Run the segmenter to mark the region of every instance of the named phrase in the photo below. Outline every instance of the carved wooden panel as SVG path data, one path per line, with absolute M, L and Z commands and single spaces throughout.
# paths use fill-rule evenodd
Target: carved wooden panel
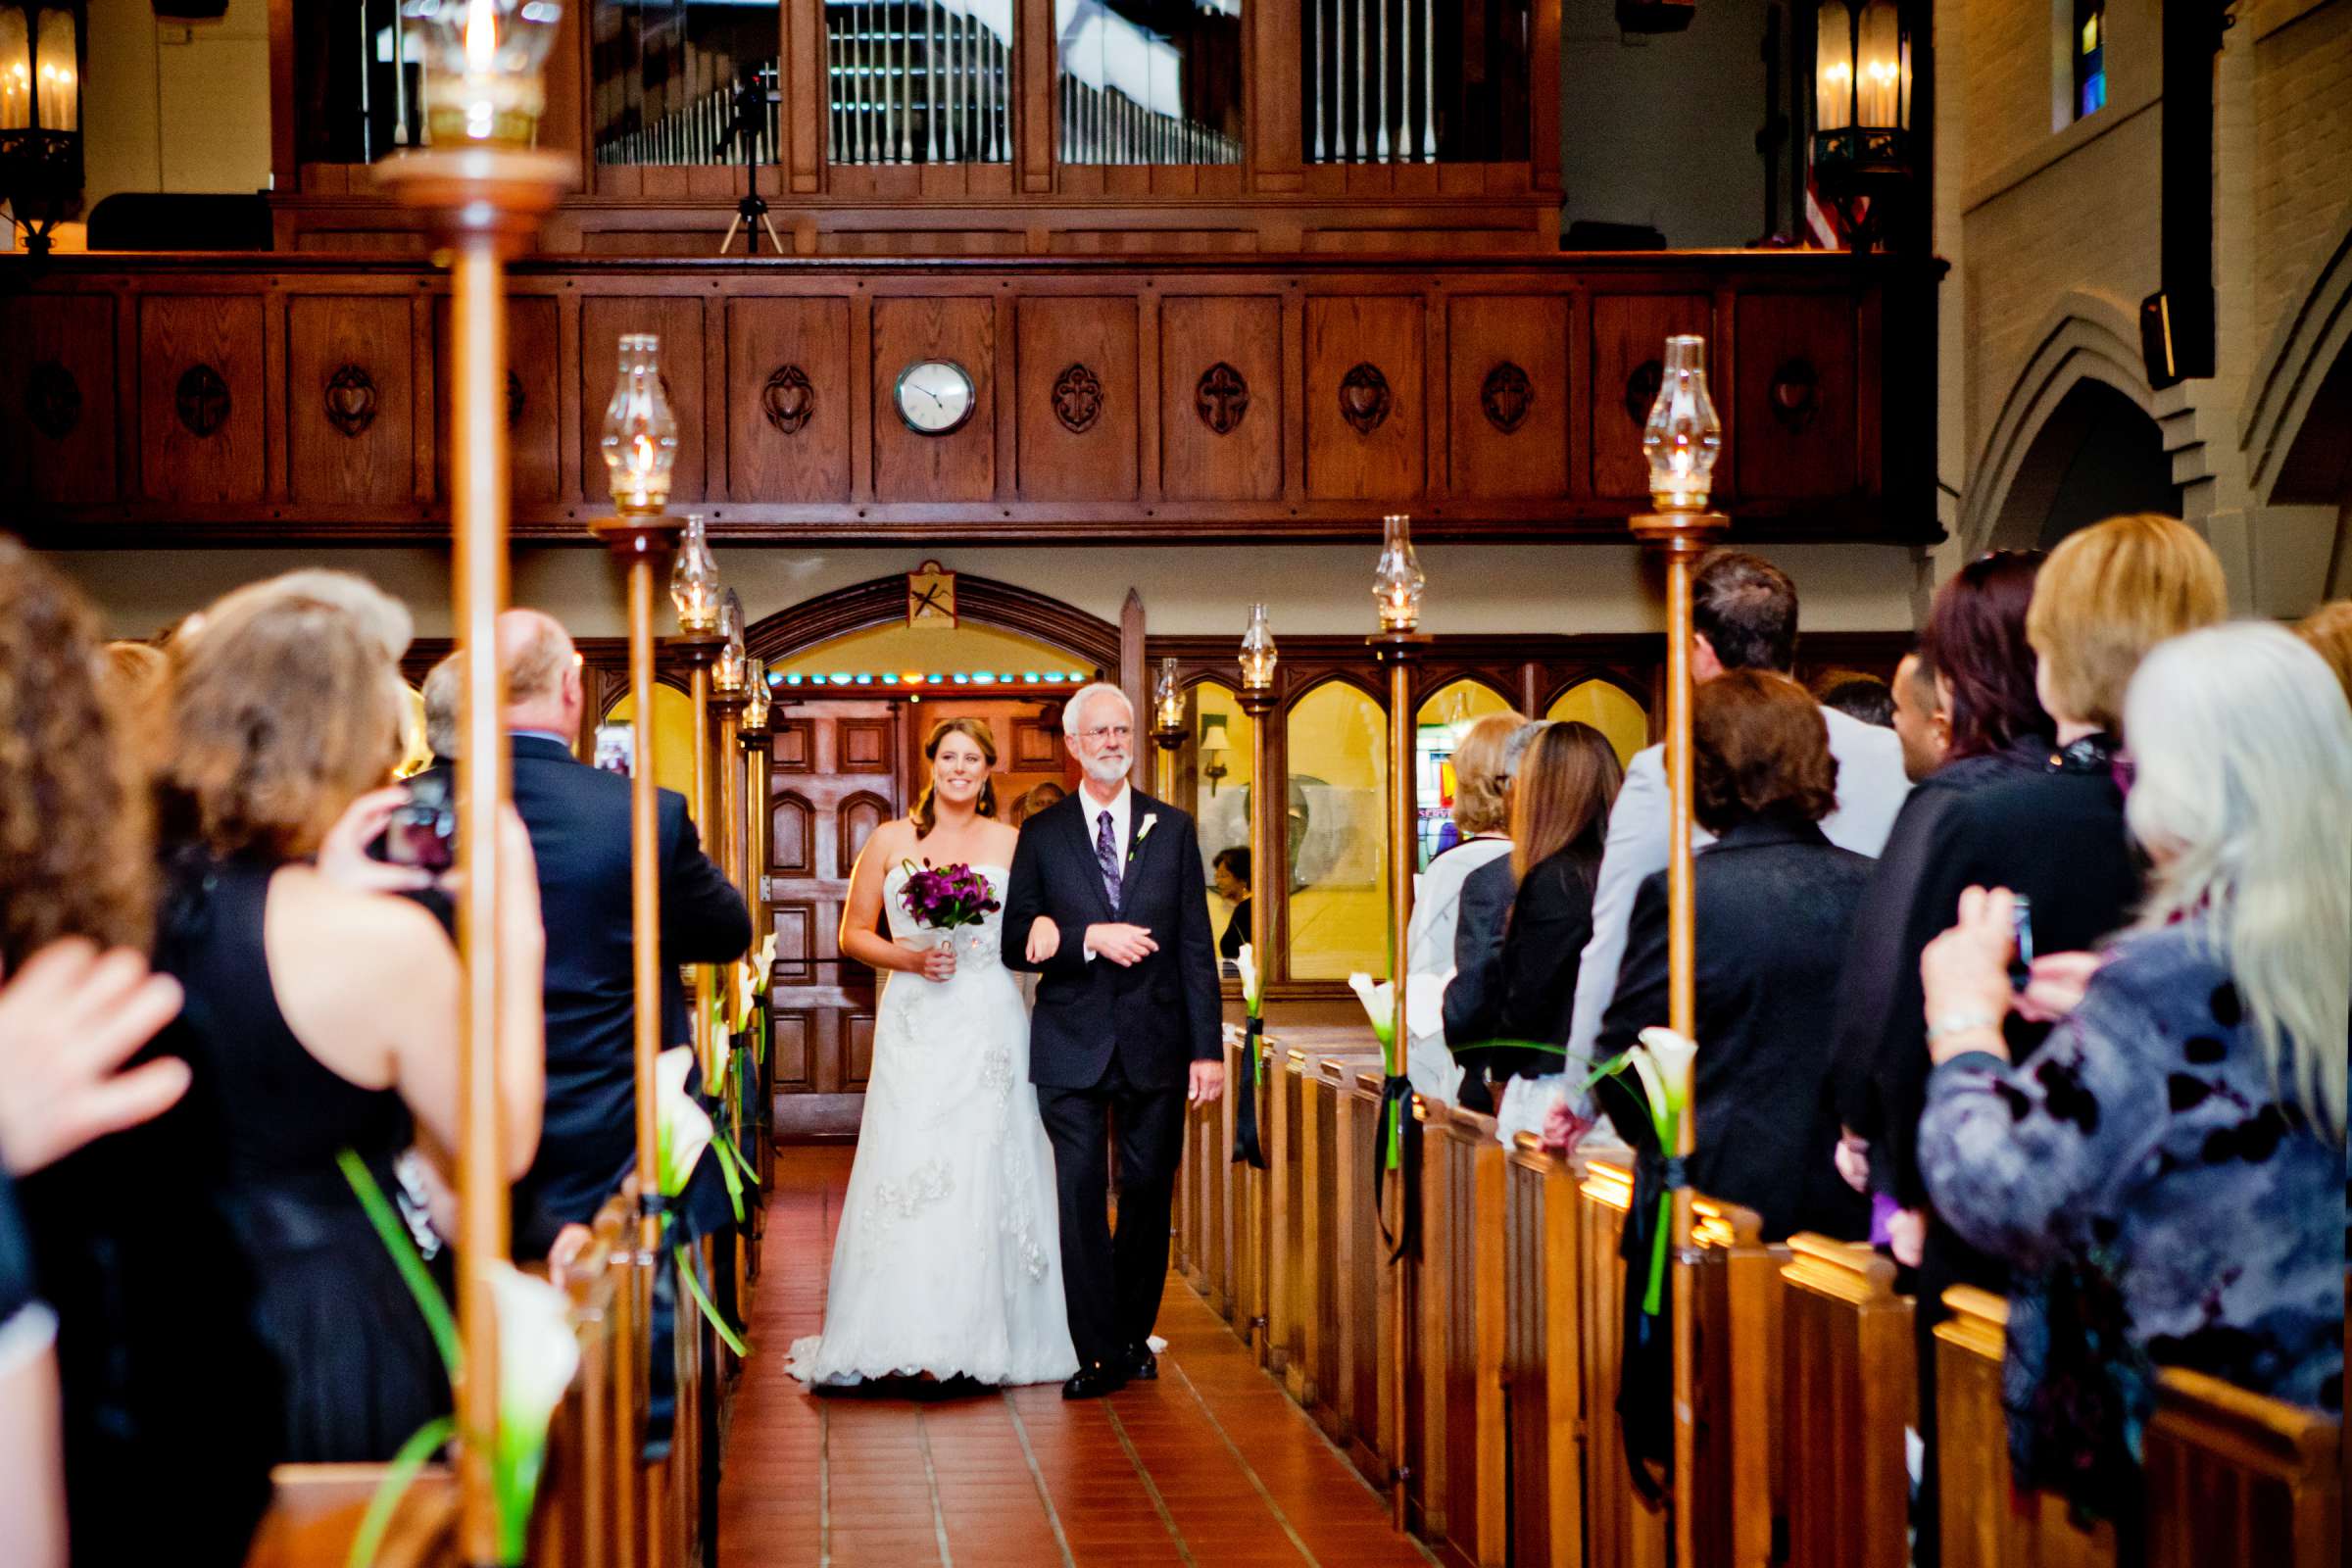
M 1161 490 L 1169 499 L 1270 499 L 1281 495 L 1283 451 L 1282 326 L 1280 300 L 1263 296 L 1168 297 L 1161 302 L 1159 330 Z
M 1736 396 L 1727 399 L 1720 379 L 1714 383 L 1729 436 L 1734 427 L 1753 437 L 1736 444 L 1739 494 L 1811 499 L 1847 493 L 1855 486 L 1855 304 L 1848 295 L 1742 295 L 1736 308 L 1738 357 Z
M 878 499 L 894 503 L 991 500 L 996 493 L 996 303 L 986 298 L 894 298 L 874 301 L 872 322 L 871 403 L 874 492 Z M 960 365 L 973 380 L 976 398 L 971 416 L 952 434 L 931 437 L 909 430 L 897 412 L 895 390 L 899 376 L 908 366 L 925 359 L 946 359 Z
M 1138 442 L 1137 306 L 1133 297 L 1050 297 L 1024 299 L 1017 308 L 1017 362 L 1016 447 L 1019 488 L 1025 500 L 1133 499 L 1137 492 Z
M 813 721 L 807 718 L 773 718 L 770 725 L 772 771 L 778 774 L 810 772 L 814 765 Z
M 148 295 L 139 307 L 141 487 L 151 497 L 197 504 L 259 501 L 265 490 L 265 433 L 264 301 L 258 294 L 243 296 Z
M 893 815 L 889 802 L 875 795 L 861 793 L 843 800 L 837 808 L 837 868 L 832 874 L 846 878 L 855 866 L 857 858 L 874 831 Z
M 812 862 L 814 807 L 797 794 L 787 793 L 776 798 L 771 810 L 770 868 L 774 873 L 805 876 L 815 874 Z
M 1604 499 L 1637 499 L 1647 495 L 1647 466 L 1641 448 L 1642 429 L 1662 365 L 1665 339 L 1671 334 L 1711 332 L 1711 305 L 1707 297 L 1692 295 L 1595 295 L 1592 301 L 1592 393 L 1586 416 L 1591 438 L 1593 494 Z M 1726 418 L 1726 442 L 1730 446 L 1733 432 Z M 1724 401 L 1719 383 L 1715 393 L 1719 407 Z M 1728 463 L 1715 471 L 1728 475 Z
M 844 1013 L 842 1020 L 845 1054 L 842 1089 L 846 1092 L 862 1092 L 871 1074 L 873 1056 L 874 1015 L 868 1012 Z
M 1058 770 L 1062 754 L 1062 733 L 1056 723 L 1044 718 L 1016 718 L 1012 724 L 1012 745 L 1010 749 L 1010 771 Z
M 848 501 L 851 487 L 850 424 L 854 404 L 850 361 L 850 301 L 842 298 L 794 299 L 757 298 L 730 301 L 726 309 L 728 493 L 739 500 L 779 503 Z
M 771 907 L 777 941 L 774 973 L 780 982 L 808 984 L 814 977 L 816 960 L 816 914 L 813 905 L 796 901 L 774 904 Z
M 1416 296 L 1309 298 L 1305 310 L 1306 370 L 1306 486 L 1310 498 L 1408 500 L 1423 491 L 1427 419 L 1423 405 L 1423 301 Z
M 772 1070 L 775 1089 L 786 1091 L 806 1091 L 810 1087 L 811 1042 L 815 1020 L 813 1011 L 806 1009 L 773 1009 L 769 1018 L 773 1059 Z
M 843 718 L 836 727 L 841 756 L 837 759 L 838 770 L 849 773 L 888 773 L 892 766 L 891 752 L 894 726 L 888 718 L 861 719 Z
M 289 494 L 302 503 L 401 503 L 415 498 L 413 306 L 405 297 L 304 296 L 287 303 L 287 425 Z
M 0 365 L 0 485 L 9 495 L 64 504 L 112 502 L 117 497 L 115 303 L 111 296 L 76 296 L 39 298 L 18 297 L 0 304 L 0 339 L 10 346 Z
M 545 296 L 510 294 L 508 301 L 508 372 L 504 410 L 510 437 L 511 485 L 516 502 L 554 503 L 561 498 L 560 328 L 558 302 Z M 435 299 L 436 495 L 447 498 L 452 396 L 449 300 Z M 610 378 L 593 402 L 582 402 L 582 420 L 591 426 L 590 464 L 601 475 L 604 465 L 592 454 L 611 387 Z
M 1448 320 L 1448 486 L 1454 494 L 1515 498 L 1558 497 L 1569 489 L 1568 301 L 1561 296 L 1467 296 L 1450 301 Z
M 650 332 L 660 335 L 663 378 L 680 432 L 672 501 L 701 500 L 705 495 L 707 413 L 705 395 L 705 307 L 700 298 L 674 296 L 656 298 L 598 297 L 583 300 L 580 307 L 581 460 L 584 492 L 591 505 L 610 502 L 609 475 L 599 445 L 604 411 L 611 398 L 616 374 L 618 338 L 625 333 Z

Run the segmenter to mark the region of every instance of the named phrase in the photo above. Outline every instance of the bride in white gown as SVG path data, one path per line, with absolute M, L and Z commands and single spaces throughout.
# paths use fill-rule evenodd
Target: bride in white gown
M 807 1384 L 833 1385 L 919 1374 L 1004 1385 L 1059 1382 L 1076 1370 L 1061 1279 L 1053 1157 L 1029 1076 L 1029 1019 L 1021 988 L 1000 959 L 1001 911 L 948 933 L 919 923 L 901 900 L 910 865 L 969 865 L 1003 899 L 1017 834 L 997 820 L 989 771 L 997 754 L 985 720 L 949 719 L 934 729 L 924 749 L 933 776 L 913 815 L 876 829 L 858 858 L 842 922 L 840 951 L 885 973 L 859 1137 L 834 1248 L 823 1333 L 793 1344 L 787 1369 Z

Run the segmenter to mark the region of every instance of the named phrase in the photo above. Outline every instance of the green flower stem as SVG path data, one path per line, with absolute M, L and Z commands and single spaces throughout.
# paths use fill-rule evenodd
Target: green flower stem
M 1655 1316 L 1661 1311 L 1663 1275 L 1666 1264 L 1667 1244 L 1671 1222 L 1672 1193 L 1668 1191 L 1660 1195 L 1658 1219 L 1653 1240 L 1649 1278 L 1643 1298 L 1642 1311 L 1647 1316 Z
M 433 1337 L 453 1386 L 462 1377 L 463 1349 L 456 1323 L 438 1287 L 416 1251 L 413 1240 L 364 1161 L 349 1148 L 338 1152 L 337 1163 L 411 1293 Z
M 691 1297 L 724 1342 L 738 1356 L 748 1358 L 749 1352 L 745 1343 L 725 1321 L 706 1293 L 692 1262 L 690 1253 L 682 1243 L 674 1248 L 678 1275 Z
M 398 1505 L 423 1464 L 451 1439 L 455 1429 L 453 1417 L 443 1416 L 424 1424 L 402 1445 L 370 1499 L 346 1559 L 347 1568 L 371 1568 Z

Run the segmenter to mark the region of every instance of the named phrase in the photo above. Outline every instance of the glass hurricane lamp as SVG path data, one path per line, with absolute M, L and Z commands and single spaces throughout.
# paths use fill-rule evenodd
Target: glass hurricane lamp
M 734 588 L 728 586 L 721 595 L 718 632 L 725 640 L 714 662 L 713 683 L 717 690 L 731 694 L 743 690 L 746 676 L 746 655 L 743 611 L 739 596 Z
M 617 509 L 626 515 L 649 516 L 661 514 L 668 500 L 679 442 L 678 427 L 661 372 L 659 336 L 648 333 L 621 335 L 617 381 L 607 411 L 599 447 L 610 471 L 610 487 Z
M 709 546 L 704 518 L 700 514 L 691 514 L 688 517 L 671 568 L 670 594 L 682 633 L 704 636 L 718 630 L 722 612 L 722 599 L 716 564 Z
M 1418 623 L 1426 577 L 1418 563 L 1409 535 L 1409 514 L 1390 514 L 1384 517 L 1384 544 L 1376 569 L 1373 591 L 1384 632 L 1411 631 Z
M 425 51 L 425 116 L 428 138 L 438 147 L 488 145 L 521 147 L 533 144 L 546 100 L 541 71 L 555 37 L 563 6 L 556 0 L 404 0 L 403 15 L 421 25 Z
M 1708 392 L 1704 363 L 1705 339 L 1694 334 L 1668 337 L 1662 381 L 1644 427 L 1643 448 L 1648 463 L 1652 505 L 1666 514 L 1706 512 L 1711 492 L 1711 473 L 1721 450 L 1722 427 Z
M 1173 657 L 1163 657 L 1159 663 L 1154 685 L 1154 706 L 1155 727 L 1163 731 L 1173 731 L 1182 727 L 1184 717 L 1183 701 L 1178 682 L 1178 661 Z
M 1240 667 L 1245 687 L 1255 692 L 1271 689 L 1278 660 L 1277 648 L 1268 620 L 1266 606 L 1261 602 L 1251 606 L 1249 622 L 1240 649 Z
M 763 661 L 756 656 L 745 660 L 744 672 L 746 700 L 741 718 L 742 727 L 747 733 L 765 730 L 769 718 L 771 695 Z

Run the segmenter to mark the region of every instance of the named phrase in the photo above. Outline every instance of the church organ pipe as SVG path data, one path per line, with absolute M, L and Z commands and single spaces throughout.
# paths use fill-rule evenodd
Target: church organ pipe
M 1306 26 L 1309 51 L 1313 62 L 1313 89 L 1309 110 L 1313 132 L 1311 161 L 1320 163 L 1328 161 L 1325 133 L 1326 105 L 1330 94 L 1329 66 L 1326 51 L 1329 41 L 1329 26 L 1321 23 L 1324 13 L 1323 0 L 1306 0 Z
M 1373 0 L 1378 20 L 1376 65 L 1374 76 L 1376 128 L 1374 148 L 1375 162 L 1390 163 L 1390 129 L 1388 88 L 1389 67 L 1389 0 Z

